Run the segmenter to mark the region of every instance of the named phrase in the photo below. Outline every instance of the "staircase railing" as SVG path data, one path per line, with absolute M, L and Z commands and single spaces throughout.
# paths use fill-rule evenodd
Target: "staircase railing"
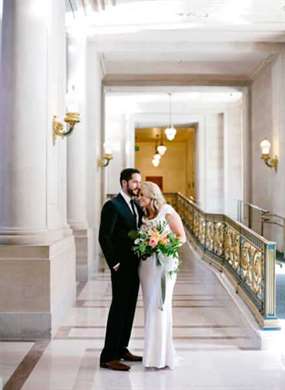
M 219 270 L 224 272 L 236 289 L 237 292 L 248 306 L 262 328 L 279 328 L 278 320 L 276 316 L 276 288 L 275 273 L 276 243 L 267 240 L 258 234 L 242 224 L 222 214 L 206 213 L 202 210 L 193 202 L 181 194 L 177 194 L 176 202 L 174 205 L 182 218 L 190 239 L 202 253 L 204 259 L 215 265 Z
M 274 236 L 277 243 L 277 263 L 282 264 L 285 260 L 285 217 L 275 214 L 270 211 L 261 208 L 253 204 L 238 200 L 238 221 L 247 226 L 251 229 L 260 234 L 261 236 L 266 237 L 269 233 L 267 228 L 271 225 L 274 229 Z

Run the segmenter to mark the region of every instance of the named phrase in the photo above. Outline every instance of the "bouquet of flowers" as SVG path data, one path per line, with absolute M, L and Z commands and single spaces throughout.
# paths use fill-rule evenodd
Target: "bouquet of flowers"
M 178 250 L 181 245 L 180 240 L 176 237 L 174 233 L 170 232 L 166 229 L 166 222 L 161 222 L 153 226 L 149 227 L 143 225 L 140 231 L 130 232 L 129 236 L 134 239 L 134 243 L 133 250 L 137 256 L 144 260 L 154 254 L 160 254 L 160 253 L 169 258 L 178 258 Z M 161 258 L 158 255 L 157 258 Z

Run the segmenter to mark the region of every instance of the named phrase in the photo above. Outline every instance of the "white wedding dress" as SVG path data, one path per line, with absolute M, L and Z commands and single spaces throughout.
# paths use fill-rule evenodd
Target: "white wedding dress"
M 143 363 L 145 367 L 152 367 L 159 368 L 168 367 L 172 369 L 176 366 L 176 355 L 173 342 L 172 321 L 172 298 L 174 287 L 176 280 L 176 273 L 169 273 L 177 268 L 178 259 L 174 259 L 164 258 L 166 266 L 157 265 L 156 255 L 152 256 L 140 262 L 139 273 L 143 295 L 144 309 L 144 346 Z M 160 222 L 168 223 L 165 218 L 165 214 L 171 214 L 176 213 L 170 205 L 166 204 L 162 206 L 158 216 L 151 220 L 144 218 L 143 225 L 152 226 Z M 165 299 L 162 307 L 161 278 L 163 273 L 165 273 Z M 166 227 L 170 232 L 170 228 L 167 223 Z

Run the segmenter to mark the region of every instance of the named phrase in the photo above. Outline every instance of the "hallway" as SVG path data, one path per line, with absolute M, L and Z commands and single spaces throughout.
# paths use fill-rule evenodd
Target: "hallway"
M 164 389 L 187 390 L 191 389 L 208 390 L 268 390 L 285 388 L 285 356 L 273 351 L 261 351 L 259 338 L 242 319 L 240 312 L 215 275 L 206 264 L 198 259 L 187 244 L 183 251 L 183 264 L 175 290 L 173 307 L 175 345 L 181 361 L 176 370 L 144 370 L 141 364 L 133 363 L 130 373 L 119 373 L 98 368 L 98 356 L 102 347 L 104 337 L 106 317 L 110 300 L 110 290 L 109 275 L 97 274 L 87 284 L 78 286 L 77 302 L 52 341 L 43 341 L 35 343 L 2 342 L 0 350 L 0 370 L 5 382 L 10 379 L 4 390 L 65 390 L 69 389 L 78 390 L 98 389 L 103 390 L 160 390 Z M 140 296 L 138 304 L 130 349 L 140 354 L 143 349 L 143 308 Z

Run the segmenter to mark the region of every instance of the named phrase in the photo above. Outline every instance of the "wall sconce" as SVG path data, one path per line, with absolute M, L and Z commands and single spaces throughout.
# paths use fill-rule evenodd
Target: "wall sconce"
M 76 124 L 80 122 L 79 105 L 79 98 L 75 90 L 75 85 L 72 85 L 65 97 L 66 113 L 64 118 L 64 122 L 68 125 L 66 127 L 55 115 L 53 118 L 53 140 L 55 144 L 56 137 L 64 137 L 70 135 L 73 131 Z
M 104 153 L 101 159 L 98 160 L 98 166 L 104 168 L 102 167 L 107 167 L 112 159 L 113 159 L 112 151 L 110 147 L 106 146 L 106 144 L 104 144 Z
M 268 167 L 273 168 L 274 168 L 276 172 L 278 164 L 278 160 L 277 156 L 272 157 L 270 154 L 271 144 L 269 140 L 265 139 L 263 140 L 262 140 L 260 144 L 261 152 L 261 159 L 263 159 L 265 163 Z
M 70 135 L 73 131 L 76 124 L 80 122 L 80 114 L 76 112 L 67 112 L 64 118 L 64 122 L 68 124 L 67 130 L 65 127 L 63 123 L 58 120 L 57 116 L 53 116 L 52 130 L 53 128 L 53 138 L 55 142 L 56 136 L 63 137 Z

